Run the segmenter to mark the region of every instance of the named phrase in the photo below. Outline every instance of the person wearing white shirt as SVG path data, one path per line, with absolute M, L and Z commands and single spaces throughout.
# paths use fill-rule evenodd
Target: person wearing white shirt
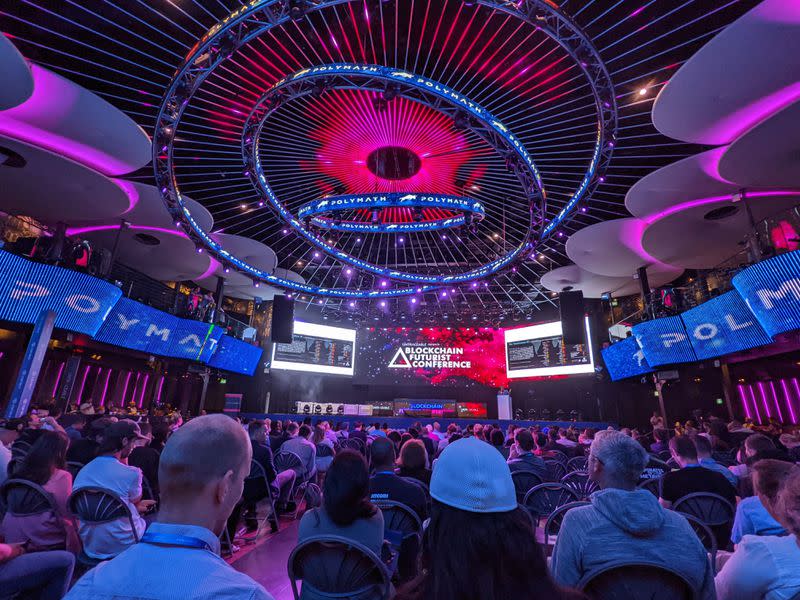
M 766 459 L 753 464 L 753 485 L 765 508 L 789 532 L 789 536 L 767 536 L 745 535 L 737 546 L 735 551 L 715 578 L 718 600 L 789 600 L 800 596 L 800 546 L 797 541 L 800 530 L 800 467 L 782 461 Z
M 224 415 L 208 415 L 191 420 L 170 437 L 161 455 L 159 470 L 161 505 L 157 521 L 148 528 L 140 543 L 133 546 L 112 560 L 102 563 L 83 576 L 66 596 L 66 600 L 131 600 L 145 598 L 153 600 L 272 600 L 272 596 L 259 584 L 248 576 L 235 570 L 219 556 L 219 537 L 230 514 L 242 495 L 245 477 L 249 474 L 252 449 L 247 436 L 235 421 Z

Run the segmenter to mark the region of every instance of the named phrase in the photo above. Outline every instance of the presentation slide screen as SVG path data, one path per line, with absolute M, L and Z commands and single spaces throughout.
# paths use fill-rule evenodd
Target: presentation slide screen
M 505 330 L 505 346 L 507 375 L 509 379 L 534 377 L 594 373 L 594 363 L 588 316 L 585 322 L 587 344 L 568 345 L 564 343 L 562 336 L 561 321 Z
M 437 327 L 414 328 L 395 327 L 391 328 L 370 328 L 359 331 L 359 343 L 358 347 L 359 363 L 356 368 L 355 381 L 360 384 L 371 385 L 423 385 L 466 388 L 484 386 L 499 388 L 507 384 L 502 330 L 491 328 L 459 328 Z
M 456 403 L 449 401 L 425 400 L 416 400 L 398 399 L 394 401 L 394 415 L 400 417 L 425 418 L 440 418 L 449 417 L 454 418 L 456 415 Z
M 271 366 L 272 369 L 343 375 L 352 376 L 354 372 L 356 336 L 356 330 L 295 321 L 292 344 L 274 343 Z

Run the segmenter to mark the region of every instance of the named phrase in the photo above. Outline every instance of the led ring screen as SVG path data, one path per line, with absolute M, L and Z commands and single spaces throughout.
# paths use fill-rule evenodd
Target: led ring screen
M 400 233 L 420 231 L 429 231 L 456 227 L 482 220 L 486 214 L 482 204 L 476 200 L 465 197 L 435 194 L 398 193 L 388 194 L 352 195 L 332 196 L 303 205 L 298 212 L 298 219 L 308 219 L 311 224 L 320 227 L 340 231 Z M 410 209 L 422 219 L 422 210 L 438 208 L 448 211 L 448 217 L 407 222 L 382 220 L 378 222 L 347 220 L 340 219 L 337 215 L 347 211 L 367 210 L 372 212 L 387 208 Z M 463 214 L 453 215 L 454 212 L 465 213 L 469 216 Z
M 545 213 L 545 196 L 540 175 L 529 152 L 517 137 L 485 108 L 439 82 L 395 68 L 368 64 L 334 63 L 304 69 L 286 77 L 268 89 L 256 103 L 245 121 L 242 137 L 242 151 L 246 173 L 267 202 L 304 238 L 335 258 L 368 272 L 400 281 L 425 284 L 442 285 L 471 281 L 493 274 L 508 266 L 532 248 L 532 242 L 542 227 Z M 410 273 L 384 267 L 362 260 L 328 244 L 325 239 L 311 231 L 282 203 L 269 184 L 261 161 L 260 138 L 271 114 L 286 102 L 299 97 L 324 93 L 324 89 L 353 88 L 381 92 L 388 85 L 396 86 L 397 94 L 426 105 L 455 119 L 457 114 L 467 114 L 473 123 L 472 130 L 509 161 L 529 203 L 530 225 L 519 243 L 503 256 L 466 272 L 448 275 L 434 275 Z M 592 171 L 597 163 L 593 159 L 591 165 Z
M 252 0 L 233 11 L 209 29 L 192 47 L 170 82 L 159 108 L 154 130 L 153 157 L 154 175 L 168 210 L 194 240 L 205 245 L 213 255 L 239 271 L 277 286 L 332 297 L 357 298 L 402 296 L 428 290 L 417 288 L 359 291 L 302 284 L 261 270 L 227 252 L 193 219 L 184 202 L 177 181 L 173 151 L 174 136 L 189 102 L 206 79 L 238 49 L 260 36 L 291 21 L 292 4 L 278 0 Z M 589 168 L 577 191 L 562 210 L 544 227 L 540 237 L 545 237 L 572 212 L 581 198 L 590 196 L 599 183 L 610 161 L 615 141 L 618 120 L 616 98 L 610 75 L 598 52 L 586 34 L 572 19 L 550 0 L 522 0 L 518 3 L 481 0 L 481 4 L 506 13 L 513 17 L 532 24 L 561 45 L 578 65 L 587 79 L 598 113 L 598 128 L 595 148 Z M 306 14 L 345 3 L 347 0 L 322 0 L 304 6 Z

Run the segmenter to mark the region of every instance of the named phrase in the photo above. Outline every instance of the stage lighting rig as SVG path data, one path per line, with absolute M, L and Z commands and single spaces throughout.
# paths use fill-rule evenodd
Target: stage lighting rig
M 300 21 L 305 18 L 305 14 L 307 3 L 305 0 L 289 0 L 288 4 L 289 10 L 289 17 L 294 21 Z
M 458 111 L 455 115 L 453 121 L 453 129 L 457 131 L 463 131 L 469 129 L 470 125 L 470 121 L 468 115 L 462 111 Z
M 374 109 L 376 113 L 382 113 L 386 112 L 388 108 L 388 104 L 387 100 L 380 95 L 377 95 L 372 100 L 372 104 Z

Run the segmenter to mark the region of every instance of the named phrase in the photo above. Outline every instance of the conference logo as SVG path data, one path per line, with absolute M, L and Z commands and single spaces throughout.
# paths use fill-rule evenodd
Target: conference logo
M 408 345 L 399 347 L 388 364 L 388 368 L 397 369 L 470 369 L 472 365 L 470 360 L 458 360 L 463 357 L 464 349 L 455 347 L 445 347 L 434 345 L 421 344 L 419 345 Z

